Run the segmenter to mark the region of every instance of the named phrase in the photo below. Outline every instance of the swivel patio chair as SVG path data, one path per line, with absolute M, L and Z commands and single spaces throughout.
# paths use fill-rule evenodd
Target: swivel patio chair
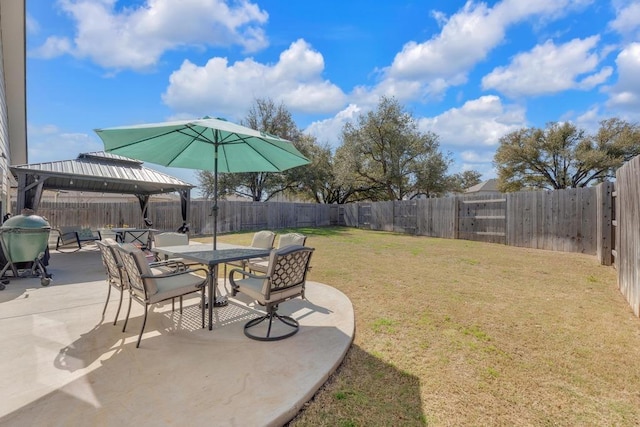
M 95 241 L 101 253 L 102 260 L 105 270 L 107 276 L 108 292 L 102 315 L 104 317 L 110 299 L 110 295 L 112 287 L 118 290 L 120 294 L 118 306 L 114 320 L 113 325 L 117 323 L 118 316 L 121 308 L 124 292 L 128 287 L 128 282 L 125 271 L 116 248 L 119 246 L 113 239 L 108 238 L 101 241 Z
M 129 246 L 118 248 L 128 279 L 130 294 L 129 304 L 123 330 L 125 331 L 130 313 L 132 300 L 134 299 L 144 306 L 145 311 L 142 325 L 136 346 L 139 347 L 146 323 L 149 307 L 153 304 L 180 297 L 180 312 L 182 314 L 183 296 L 201 291 L 200 304 L 202 319 L 202 325 L 204 329 L 205 317 L 205 291 L 207 280 L 207 270 L 203 268 L 194 269 L 182 268 L 171 270 L 159 267 L 157 263 L 150 265 L 143 251 Z M 202 277 L 196 274 L 196 272 L 203 273 Z
M 229 280 L 231 284 L 233 296 L 242 293 L 266 307 L 266 314 L 247 322 L 244 327 L 244 333 L 249 338 L 262 341 L 273 341 L 283 339 L 294 335 L 299 329 L 299 322 L 292 317 L 278 314 L 279 304 L 299 296 L 304 298 L 306 278 L 312 253 L 315 249 L 299 245 L 293 245 L 278 249 L 274 249 L 269 258 L 269 264 L 266 275 L 257 275 L 238 268 L 232 269 L 229 274 Z M 257 326 L 268 319 L 268 323 L 266 333 L 253 332 L 261 330 Z M 279 321 L 277 329 L 285 332 L 272 334 L 272 328 L 274 320 Z M 244 278 L 238 281 L 234 278 L 234 274 L 241 274 Z
M 304 246 L 306 242 L 307 236 L 299 233 L 287 233 L 279 235 L 278 240 L 277 248 L 283 248 L 292 245 L 299 245 Z M 246 265 L 249 271 L 262 273 L 266 275 L 269 260 L 267 256 L 263 258 L 257 258 L 251 259 L 247 261 Z

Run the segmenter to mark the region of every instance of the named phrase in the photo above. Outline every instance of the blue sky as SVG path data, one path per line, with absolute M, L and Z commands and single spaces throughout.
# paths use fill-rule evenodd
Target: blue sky
M 386 1 L 342 0 L 304 1 L 142 0 L 27 0 L 27 104 L 29 163 L 75 158 L 81 152 L 102 150 L 102 143 L 92 129 L 98 128 L 206 116 L 241 121 L 256 98 L 270 98 L 286 106 L 301 129 L 316 136 L 319 143 L 339 147 L 342 125 L 375 108 L 381 95 L 394 96 L 417 120 L 421 130 L 438 134 L 442 151 L 453 156 L 450 174 L 474 168 L 486 179 L 496 176 L 491 162 L 500 136 L 523 127 L 543 127 L 549 121 L 570 121 L 589 131 L 596 131 L 600 120 L 616 116 L 632 122 L 640 122 L 640 1 L 616 0 L 508 0 L 487 2 L 443 0 Z M 164 168 L 146 164 L 197 185 L 194 171 Z

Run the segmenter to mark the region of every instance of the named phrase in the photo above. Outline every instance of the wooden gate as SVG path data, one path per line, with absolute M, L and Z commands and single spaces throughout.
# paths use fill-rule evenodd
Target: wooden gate
M 456 238 L 493 243 L 499 243 L 506 244 L 506 198 L 493 198 L 495 199 L 473 200 L 458 199 L 456 227 Z
M 358 204 L 358 228 L 371 229 L 371 204 Z
M 411 200 L 409 201 L 400 201 L 394 202 L 393 222 L 394 226 L 393 230 L 394 232 L 410 234 L 416 234 L 417 228 L 417 207 L 418 203 L 417 200 Z

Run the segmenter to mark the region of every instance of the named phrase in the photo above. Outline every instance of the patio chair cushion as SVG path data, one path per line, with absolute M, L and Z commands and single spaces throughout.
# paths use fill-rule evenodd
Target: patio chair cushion
M 286 233 L 280 235 L 278 239 L 278 248 L 283 248 L 288 246 L 297 245 L 304 246 L 306 242 L 307 237 L 299 233 Z M 269 262 L 269 257 L 264 257 L 262 258 L 258 258 L 250 259 L 247 263 L 249 270 L 258 272 L 266 274 Z
M 280 235 L 278 241 L 278 248 L 281 248 L 292 245 L 299 245 L 304 246 L 306 242 L 307 236 L 299 233 L 286 233 Z
M 189 245 L 189 238 L 187 234 L 172 232 L 166 232 L 154 235 L 154 246 L 159 247 L 173 246 L 182 245 Z
M 272 248 L 275 238 L 275 234 L 271 231 L 267 230 L 263 230 L 255 233 L 252 240 L 251 246 L 255 248 L 267 249 Z
M 163 232 L 165 233 L 156 234 L 154 237 L 154 247 L 160 247 L 173 246 L 188 245 L 190 244 L 188 235 L 183 233 L 171 232 Z M 199 263 L 184 259 L 185 258 L 172 258 L 172 260 L 178 261 L 188 266 L 200 265 Z M 160 255 L 156 253 L 156 260 L 160 261 L 162 259 Z
M 192 291 L 200 287 L 205 279 L 193 273 L 187 274 L 182 274 L 180 270 L 172 269 L 168 266 L 159 266 L 149 265 L 144 252 L 136 248 L 133 250 L 128 251 L 134 258 L 141 278 L 144 282 L 146 289 L 146 298 L 144 293 L 144 289 L 141 282 L 137 287 L 133 282 L 131 289 L 140 297 L 147 300 L 149 304 L 186 294 L 190 290 Z M 137 283 L 138 279 L 135 277 L 130 279 Z M 156 276 L 172 274 L 166 277 L 158 277 Z
M 269 249 L 273 248 L 274 243 L 276 234 L 269 230 L 262 230 L 254 233 L 250 247 L 264 249 Z M 242 260 L 240 261 L 235 261 L 226 263 L 225 266 L 224 276 L 226 279 L 226 264 L 243 268 L 247 265 L 248 260 Z
M 242 293 L 259 302 L 262 304 L 269 303 L 273 301 L 286 299 L 300 294 L 301 292 L 299 288 L 293 287 L 286 288 L 280 291 L 272 290 L 270 292 L 266 292 L 266 287 L 270 287 L 270 282 L 268 279 L 248 278 L 243 279 L 235 282 Z M 264 297 L 267 293 L 270 294 L 268 298 Z
M 203 278 L 200 277 L 194 274 L 182 274 L 178 275 L 154 280 L 157 291 L 154 295 L 150 295 L 148 300 L 150 304 L 171 298 L 180 296 L 200 288 L 197 287 L 203 284 Z

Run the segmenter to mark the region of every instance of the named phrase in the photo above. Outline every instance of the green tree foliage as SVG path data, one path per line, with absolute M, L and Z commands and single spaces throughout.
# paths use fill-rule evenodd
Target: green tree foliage
M 640 130 L 638 126 L 616 118 L 601 121 L 599 131 L 592 135 L 570 123 L 548 123 L 545 129 L 527 128 L 512 132 L 502 137 L 494 158 L 494 164 L 498 172 L 498 186 L 501 191 L 516 191 L 527 188 L 546 189 L 559 189 L 583 187 L 615 177 L 615 170 L 627 161 L 640 153 Z
M 436 135 L 430 132 L 424 133 L 418 130 L 416 121 L 411 114 L 407 113 L 394 98 L 382 97 L 376 110 L 359 117 L 357 124 L 349 123 L 344 126 L 342 134 L 343 144 L 335 154 L 340 162 L 340 169 L 337 173 L 341 181 L 350 180 L 360 197 L 365 197 L 371 200 L 401 200 L 423 194 L 430 196 L 442 193 L 446 188 L 446 171 L 451 161 L 440 152 Z
M 272 173 L 264 172 L 219 174 L 218 183 L 218 193 L 221 198 L 232 195 L 249 198 L 254 201 L 265 201 L 277 194 L 298 189 L 299 183 L 295 181 L 297 171 L 292 170 L 281 173 Z M 302 143 L 302 134 L 293 120 L 290 113 L 283 104 L 277 105 L 270 99 L 256 99 L 242 124 L 253 129 L 266 132 L 275 135 L 293 142 L 299 150 Z M 199 171 L 198 176 L 203 195 L 208 198 L 213 196 L 214 179 L 212 171 Z M 304 169 L 305 167 L 293 169 Z
M 315 143 L 315 138 L 309 136 L 305 136 L 306 143 L 302 153 L 313 162 L 306 168 L 298 168 L 299 175 L 297 178 L 301 185 L 302 189 L 298 194 L 299 197 L 309 199 L 319 203 L 323 203 L 330 204 L 334 203 L 341 204 L 354 200 L 357 190 L 350 179 L 341 179 L 339 166 L 336 163 L 336 157 L 332 154 L 332 150 L 327 144 L 320 146 Z
M 461 173 L 458 173 L 450 176 L 448 185 L 449 191 L 456 193 L 461 193 L 473 186 L 481 183 L 481 174 L 474 170 L 468 170 Z

